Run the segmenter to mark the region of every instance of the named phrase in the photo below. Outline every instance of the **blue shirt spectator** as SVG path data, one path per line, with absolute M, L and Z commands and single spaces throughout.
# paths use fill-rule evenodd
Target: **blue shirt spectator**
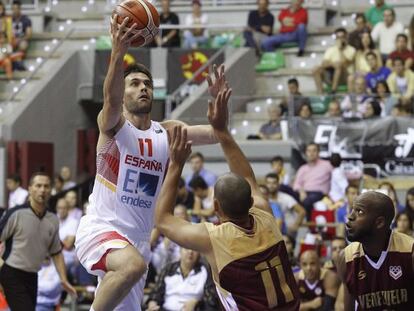
M 190 162 L 192 173 L 187 176 L 185 180 L 186 185 L 187 189 L 191 189 L 189 187 L 190 182 L 194 177 L 198 176 L 202 177 L 209 187 L 213 187 L 217 179 L 217 176 L 213 173 L 205 169 L 204 168 L 204 156 L 200 153 L 198 152 L 194 152 L 190 157 Z
M 47 259 L 38 273 L 38 287 L 37 300 L 36 311 L 54 311 L 59 304 L 62 291 L 62 288 L 59 276 L 54 265 L 52 263 L 50 259 Z
M 368 87 L 373 91 L 375 91 L 376 86 L 379 81 L 386 81 L 388 77 L 391 73 L 391 70 L 387 67 L 380 67 L 377 72 L 370 72 L 366 74 L 365 78 L 367 86 Z

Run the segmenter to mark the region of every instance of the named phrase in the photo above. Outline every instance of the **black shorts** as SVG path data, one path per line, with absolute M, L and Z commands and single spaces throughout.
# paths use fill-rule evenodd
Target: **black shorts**
M 11 311 L 35 311 L 37 294 L 37 280 L 38 278 L 37 273 L 28 272 L 8 266 L 7 264 L 4 264 L 0 271 L 0 282 L 4 290 L 5 295 L 6 299 Z

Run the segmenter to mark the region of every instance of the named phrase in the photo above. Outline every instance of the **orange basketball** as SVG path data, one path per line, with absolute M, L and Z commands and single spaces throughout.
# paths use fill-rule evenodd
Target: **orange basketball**
M 112 16 L 117 13 L 118 17 L 117 24 L 121 24 L 125 17 L 129 17 L 127 27 L 131 27 L 135 23 L 137 24 L 137 28 L 141 35 L 138 39 L 134 40 L 131 45 L 137 47 L 147 45 L 153 41 L 155 36 L 158 34 L 160 21 L 159 15 L 155 7 L 150 3 L 146 0 L 125 0 L 117 5 L 113 11 Z

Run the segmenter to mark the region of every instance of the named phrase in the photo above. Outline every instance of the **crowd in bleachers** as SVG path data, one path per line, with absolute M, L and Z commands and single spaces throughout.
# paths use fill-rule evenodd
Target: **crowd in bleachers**
M 13 70 L 24 70 L 26 69 L 24 65 L 23 60 L 26 56 L 32 34 L 32 23 L 29 17 L 21 13 L 21 2 L 17 0 L 12 2 L 12 10 L 11 15 L 7 14 L 5 4 L 0 1 L 0 68 L 5 72 L 6 76 L 9 80 L 13 78 Z
M 269 162 L 269 173 L 261 181 L 260 188 L 264 196 L 268 201 L 286 242 L 291 264 L 301 291 L 302 310 L 320 309 L 323 298 L 329 297 L 337 310 L 341 310 L 342 299 L 340 285 L 332 259 L 346 246 L 345 235 L 345 225 L 348 209 L 360 192 L 361 187 L 360 180 L 348 180 L 341 166 L 341 157 L 334 153 L 329 160 L 322 160 L 319 156 L 319 145 L 312 143 L 306 147 L 306 162 L 293 174 L 287 168 L 282 157 L 276 156 Z M 145 306 L 146 310 L 218 310 L 218 300 L 207 262 L 196 252 L 181 248 L 173 242 L 154 231 L 151 240 L 153 252 L 147 282 Z M 87 291 L 85 286 L 96 286 L 96 280 L 88 274 L 79 263 L 74 252 L 75 233 L 81 217 L 88 210 L 79 207 L 82 203 L 77 196 L 76 185 L 72 180 L 69 168 L 63 167 L 54 182 L 55 194 L 60 196 L 56 203 L 56 211 L 60 224 L 59 234 L 64 250 L 63 252 L 69 278 L 74 284 L 81 286 L 79 302 L 89 303 L 93 297 L 91 291 Z M 192 171 L 181 179 L 174 215 L 196 222 L 216 222 L 212 201 L 214 193 L 213 186 L 217 176 L 207 168 L 202 153 L 194 153 L 188 161 Z M 50 260 L 46 260 L 39 273 L 38 310 L 52 310 L 63 301 L 61 288 L 58 275 Z M 377 185 L 378 189 L 390 196 L 395 206 L 396 216 L 394 224 L 395 230 L 413 236 L 414 204 L 414 188 L 409 189 L 406 194 L 406 202 L 400 202 L 393 184 L 389 182 L 383 182 Z M 19 176 L 13 174 L 6 180 L 9 193 L 9 209 L 27 200 L 27 191 L 22 188 Z M 308 284 L 317 284 L 316 288 Z

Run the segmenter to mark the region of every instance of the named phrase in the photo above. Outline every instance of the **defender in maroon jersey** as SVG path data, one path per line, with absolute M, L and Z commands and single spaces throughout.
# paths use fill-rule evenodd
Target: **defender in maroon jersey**
M 339 257 L 336 266 L 344 284 L 345 306 L 345 311 L 358 310 L 382 311 L 387 310 L 399 311 L 414 310 L 414 268 L 413 251 L 414 239 L 407 235 L 392 231 L 390 227 L 395 215 L 395 210 L 392 200 L 387 196 L 378 192 L 370 191 L 358 196 L 351 208 L 346 227 L 347 237 L 352 243 L 346 247 Z
M 299 310 L 299 293 L 290 264 L 283 238 L 267 201 L 263 198 L 256 182 L 252 168 L 227 128 L 228 116 L 227 102 L 231 92 L 225 87 L 218 96 L 214 104 L 209 104 L 209 121 L 214 129 L 214 133 L 221 145 L 232 173 L 221 176 L 217 181 L 214 188 L 214 209 L 220 221 L 219 226 L 209 223 L 193 224 L 173 216 L 173 211 L 179 179 L 186 160 L 191 151 L 185 132 L 180 129 L 175 129 L 173 134 L 169 168 L 157 203 L 155 221 L 157 229 L 165 236 L 183 247 L 196 250 L 205 255 L 211 267 L 213 277 L 223 309 L 230 311 L 264 311 L 273 310 L 288 311 Z

